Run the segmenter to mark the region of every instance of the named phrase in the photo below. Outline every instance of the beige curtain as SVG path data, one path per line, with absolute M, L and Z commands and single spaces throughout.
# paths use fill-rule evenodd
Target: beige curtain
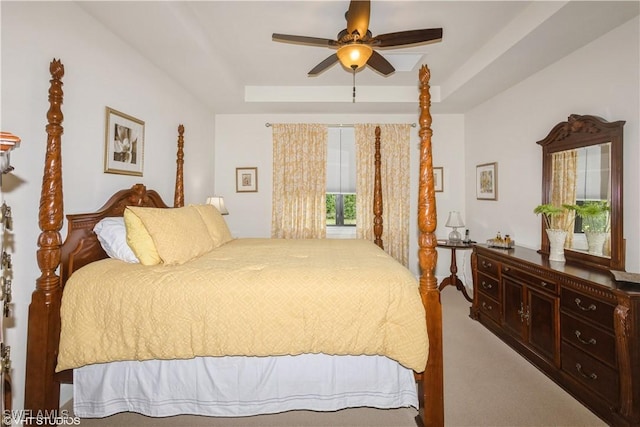
M 552 171 L 551 194 L 551 204 L 555 206 L 561 206 L 564 204 L 568 204 L 572 205 L 576 203 L 577 158 L 578 157 L 577 150 L 565 150 L 567 151 L 557 152 L 552 154 Z M 570 248 L 573 243 L 573 226 L 567 226 L 572 225 L 575 218 L 575 212 L 571 211 L 566 213 L 557 219 L 558 223 L 552 224 L 554 227 L 567 229 L 567 238 L 565 242 L 565 247 Z
M 408 264 L 410 201 L 410 124 L 385 124 L 380 126 L 381 130 L 381 171 L 383 206 L 383 240 L 385 251 L 404 265 Z M 357 176 L 356 181 L 357 203 L 356 220 L 357 228 L 356 232 L 358 238 L 373 240 L 373 201 L 375 138 L 375 124 L 359 124 L 355 126 L 356 150 L 356 164 Z
M 325 216 L 326 204 L 325 196 L 326 188 L 326 156 L 328 135 L 327 126 L 318 124 L 273 124 L 273 178 L 272 238 L 324 238 L 326 234 Z

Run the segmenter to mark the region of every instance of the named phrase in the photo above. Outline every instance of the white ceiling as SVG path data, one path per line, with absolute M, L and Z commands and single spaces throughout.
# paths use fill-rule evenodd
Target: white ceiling
M 442 42 L 399 48 L 378 50 L 393 64 L 401 64 L 409 54 L 422 57 L 410 71 L 398 71 L 386 77 L 366 67 L 356 74 L 356 103 L 352 102 L 353 74 L 338 63 L 316 77 L 308 77 L 307 72 L 335 51 L 328 48 L 273 42 L 271 36 L 273 32 L 333 39 L 346 26 L 344 15 L 349 5 L 348 0 L 302 1 L 83 1 L 78 3 L 83 9 L 217 113 L 387 113 L 414 114 L 417 110 L 418 68 L 427 63 L 431 71 L 432 109 L 433 113 L 463 113 L 595 39 L 637 15 L 640 9 L 639 1 L 395 1 L 372 1 L 370 27 L 373 35 L 415 29 L 443 27 Z

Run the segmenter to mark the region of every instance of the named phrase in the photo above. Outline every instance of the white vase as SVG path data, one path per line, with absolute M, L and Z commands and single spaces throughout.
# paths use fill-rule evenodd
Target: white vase
M 608 233 L 602 232 L 595 232 L 585 231 L 585 233 L 588 245 L 588 253 L 590 254 L 602 256 L 603 254 L 603 250 L 604 244 Z
M 567 232 L 563 230 L 559 229 L 545 229 L 550 243 L 550 247 L 549 260 L 552 261 L 565 262 L 564 248 Z

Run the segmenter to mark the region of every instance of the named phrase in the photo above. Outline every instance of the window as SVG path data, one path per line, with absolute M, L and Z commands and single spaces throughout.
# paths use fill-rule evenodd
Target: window
M 356 226 L 356 194 L 343 194 L 327 193 L 326 198 L 326 214 L 327 212 L 326 223 L 329 226 Z
M 326 215 L 327 237 L 355 237 L 356 213 L 356 171 L 355 148 L 355 128 L 330 128 L 328 132 L 327 161 Z

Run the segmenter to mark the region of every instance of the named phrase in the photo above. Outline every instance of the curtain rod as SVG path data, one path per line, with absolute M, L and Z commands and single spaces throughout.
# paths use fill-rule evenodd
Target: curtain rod
M 354 127 L 354 124 L 327 124 L 328 127 Z M 270 127 L 274 124 L 268 122 L 264 124 L 266 127 Z M 416 127 L 416 123 L 411 123 L 410 126 L 415 128 Z

